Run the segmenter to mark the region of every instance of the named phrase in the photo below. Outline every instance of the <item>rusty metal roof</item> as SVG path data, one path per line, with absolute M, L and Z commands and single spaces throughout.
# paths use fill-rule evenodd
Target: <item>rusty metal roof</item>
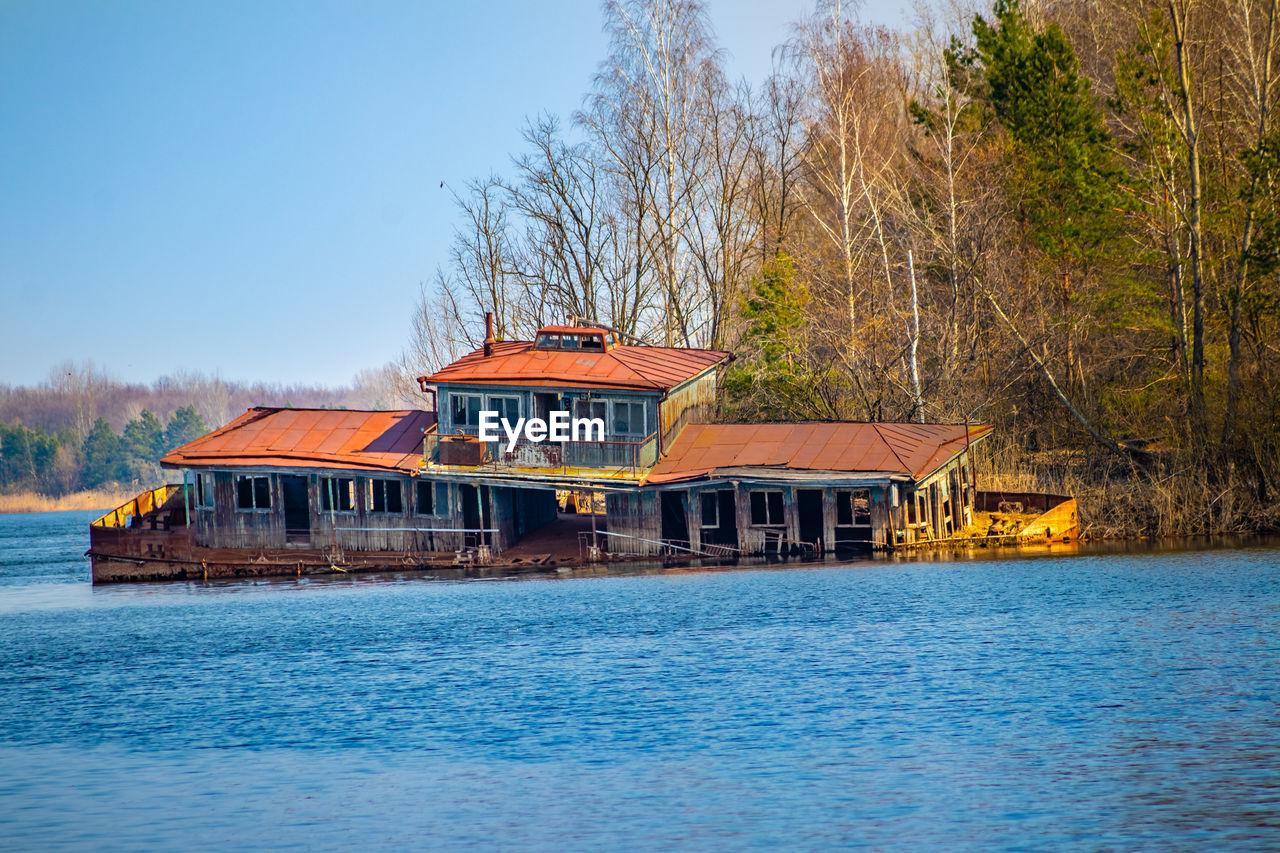
M 598 388 L 667 391 L 693 378 L 710 368 L 731 359 L 731 353 L 711 350 L 620 345 L 611 347 L 605 352 L 535 349 L 532 341 L 495 342 L 492 355 L 486 358 L 481 348 L 428 376 L 420 378 L 420 382 L 435 384 L 443 383 Z M 584 328 L 566 327 L 570 331 L 581 333 Z
M 644 483 L 668 483 L 713 476 L 717 470 L 736 468 L 774 468 L 830 472 L 905 475 L 918 481 L 930 475 L 970 444 L 991 434 L 992 426 L 969 425 L 967 438 L 965 425 L 878 423 L 772 423 L 768 424 L 688 424 L 663 458 L 651 471 Z
M 165 467 L 301 467 L 416 472 L 422 460 L 423 432 L 435 426 L 435 414 L 422 411 L 367 411 L 263 408 L 253 408 L 223 427 L 174 450 L 160 460 Z

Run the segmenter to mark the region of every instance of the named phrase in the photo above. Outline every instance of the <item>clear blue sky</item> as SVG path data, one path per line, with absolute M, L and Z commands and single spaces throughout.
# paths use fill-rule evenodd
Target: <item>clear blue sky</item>
M 598 0 L 439 2 L 395 0 L 0 0 L 0 383 L 33 384 L 63 360 L 91 360 L 118 378 L 144 382 L 185 369 L 236 380 L 341 385 L 359 371 L 395 359 L 406 340 L 419 287 L 443 261 L 456 217 L 445 183 L 459 189 L 472 177 L 507 172 L 526 118 L 547 110 L 565 119 L 578 107 L 607 48 Z M 732 74 L 758 84 L 768 74 L 771 48 L 788 37 L 790 22 L 813 8 L 801 0 L 709 0 L 711 17 Z M 893 24 L 894 11 L 863 15 Z

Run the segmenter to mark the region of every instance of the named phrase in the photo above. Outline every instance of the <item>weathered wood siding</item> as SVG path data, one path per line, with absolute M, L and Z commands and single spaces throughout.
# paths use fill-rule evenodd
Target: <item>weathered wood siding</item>
M 194 542 L 202 547 L 247 549 L 299 547 L 312 548 L 337 548 L 356 551 L 450 551 L 463 547 L 463 534 L 436 531 L 460 526 L 451 512 L 457 504 L 456 485 L 449 485 L 448 505 L 434 507 L 435 515 L 420 515 L 417 511 L 417 478 L 402 475 L 290 469 L 266 471 L 214 471 L 214 507 L 194 509 Z M 281 476 L 305 476 L 309 529 L 306 535 L 287 535 Z M 268 476 L 271 508 L 247 510 L 237 508 L 236 476 Z M 352 510 L 323 510 L 322 488 L 330 477 L 354 480 L 354 504 Z M 372 506 L 371 483 L 377 479 L 400 483 L 402 509 L 398 512 L 374 512 Z
M 672 390 L 659 406 L 659 427 L 661 434 L 663 449 L 667 448 L 686 424 L 693 422 L 710 422 L 715 413 L 717 389 L 716 370 L 711 370 L 703 375 Z
M 608 537 L 608 548 L 611 552 L 644 555 L 655 555 L 661 553 L 661 518 L 658 492 L 652 490 L 629 492 L 611 492 L 606 495 L 606 516 L 608 532 L 628 538 Z

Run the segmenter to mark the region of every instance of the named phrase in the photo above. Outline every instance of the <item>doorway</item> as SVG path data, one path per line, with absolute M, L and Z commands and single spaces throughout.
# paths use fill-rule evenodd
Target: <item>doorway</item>
M 822 550 L 822 543 L 824 528 L 824 510 L 823 491 L 819 489 L 796 489 L 799 528 L 798 532 L 800 541 L 813 544 L 818 551 Z
M 489 504 L 490 495 L 488 486 L 476 486 L 464 484 L 459 487 L 459 498 L 462 504 L 463 526 L 468 532 L 464 534 L 464 541 L 468 546 L 492 544 L 488 531 L 491 527 L 491 516 Z
M 683 549 L 689 547 L 688 519 L 685 503 L 685 493 L 677 491 L 664 491 L 659 493 L 660 497 L 661 523 L 661 538 L 666 543 L 677 545 Z
M 286 538 L 286 542 L 310 542 L 310 513 L 308 491 L 308 477 L 293 475 L 281 475 L 280 479 Z

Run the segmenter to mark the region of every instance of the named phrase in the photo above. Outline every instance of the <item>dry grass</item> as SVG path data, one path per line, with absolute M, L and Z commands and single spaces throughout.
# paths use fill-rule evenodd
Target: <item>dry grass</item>
M 137 490 L 131 488 L 127 490 L 100 489 L 77 492 L 58 497 L 53 497 L 32 492 L 26 492 L 4 495 L 0 495 L 0 514 L 28 513 L 62 511 L 89 510 L 99 510 L 106 511 L 126 503 L 136 496 Z
M 1210 476 L 1211 472 L 1187 464 L 1185 460 L 1172 454 L 1156 458 L 1143 470 L 1105 452 L 1057 451 L 1027 452 L 1012 442 L 988 440 L 978 464 L 979 487 L 988 490 L 1045 492 L 1078 498 L 1082 536 L 1096 538 L 1129 538 L 1267 532 L 1280 528 L 1280 503 L 1262 504 L 1250 497 L 1248 490 Z

